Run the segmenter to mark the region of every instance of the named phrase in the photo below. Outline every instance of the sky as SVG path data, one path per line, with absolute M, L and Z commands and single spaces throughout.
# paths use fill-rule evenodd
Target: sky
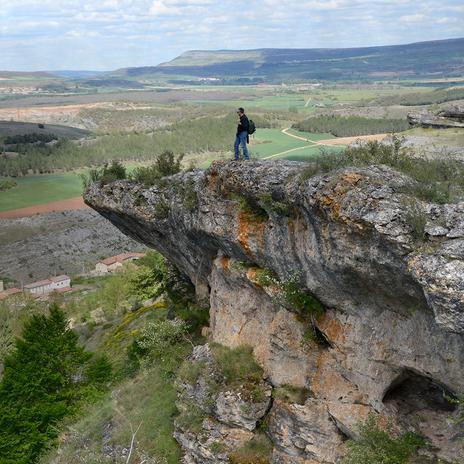
M 464 0 L 389 0 L 118 0 L 0 0 L 0 70 L 32 71 L 41 70 L 112 70 L 124 67 L 151 66 L 170 60 L 188 50 L 275 48 L 329 48 L 400 44 L 421 41 L 464 37 Z

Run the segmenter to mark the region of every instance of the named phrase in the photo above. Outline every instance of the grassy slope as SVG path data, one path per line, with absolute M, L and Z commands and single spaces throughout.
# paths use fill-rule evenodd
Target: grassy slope
M 0 192 L 0 211 L 7 211 L 16 209 L 80 196 L 82 192 L 82 183 L 77 174 L 67 173 L 65 174 L 57 174 L 30 176 L 16 179 L 18 186 L 4 192 Z

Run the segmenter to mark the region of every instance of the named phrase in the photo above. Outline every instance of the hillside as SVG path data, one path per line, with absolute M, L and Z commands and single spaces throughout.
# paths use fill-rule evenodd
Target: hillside
M 382 79 L 456 76 L 461 75 L 464 69 L 464 38 L 424 42 L 402 45 L 354 48 L 286 49 L 278 49 L 199 51 L 189 51 L 169 62 L 152 67 L 143 67 L 120 69 L 116 74 L 136 78 L 142 76 L 159 76 L 164 75 L 181 77 L 214 78 L 232 80 L 238 77 L 268 81 L 287 79 L 292 80 L 303 80 Z

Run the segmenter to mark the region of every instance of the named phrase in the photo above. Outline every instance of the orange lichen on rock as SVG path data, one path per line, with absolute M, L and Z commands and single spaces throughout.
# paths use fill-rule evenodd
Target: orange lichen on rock
M 222 268 L 225 270 L 229 270 L 230 268 L 230 258 L 226 256 L 222 256 L 220 261 L 221 261 Z
M 318 322 L 318 326 L 320 330 L 324 333 L 331 342 L 335 344 L 341 344 L 345 342 L 346 336 L 346 328 L 339 320 L 332 317 L 329 313 L 325 313 Z
M 264 241 L 264 236 L 265 222 L 253 220 L 251 215 L 246 212 L 239 210 L 238 217 L 238 234 L 237 239 L 244 249 L 247 254 L 251 257 L 254 257 L 253 252 L 250 244 L 250 240 L 253 240 L 254 244 L 259 247 L 263 245 Z
M 257 274 L 258 276 L 258 268 L 254 267 L 250 267 L 247 271 L 247 274 L 246 274 L 249 281 L 256 285 L 258 285 L 258 281 L 259 281 Z
M 342 202 L 346 195 L 351 189 L 352 187 L 356 185 L 362 180 L 362 176 L 360 174 L 353 172 L 349 172 L 342 175 L 332 187 L 330 191 L 320 192 L 316 197 L 322 207 L 329 210 L 336 219 L 342 220 L 347 223 L 353 221 L 347 221 L 349 220 L 341 215 Z M 363 227 L 359 224 L 356 224 L 361 228 Z

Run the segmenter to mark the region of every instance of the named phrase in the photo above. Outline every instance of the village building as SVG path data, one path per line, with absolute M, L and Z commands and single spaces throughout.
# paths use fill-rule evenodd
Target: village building
M 115 271 L 122 267 L 124 263 L 139 259 L 145 256 L 145 253 L 123 253 L 118 255 L 107 258 L 98 262 L 95 267 L 95 273 L 100 275 Z
M 35 282 L 24 286 L 24 291 L 25 291 L 35 296 L 39 296 L 46 295 L 54 291 L 58 291 L 61 292 L 69 290 L 71 286 L 71 280 L 69 276 L 65 275 L 59 275 L 61 276 L 51 277 L 47 279 Z

